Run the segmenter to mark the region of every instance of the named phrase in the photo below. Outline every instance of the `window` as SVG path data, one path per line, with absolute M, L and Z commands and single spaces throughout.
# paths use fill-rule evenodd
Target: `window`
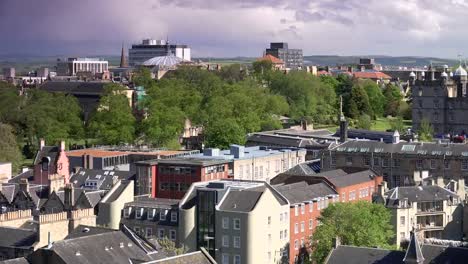
M 140 227 L 136 226 L 134 228 L 134 232 L 138 234 L 140 234 Z
M 446 169 L 450 169 L 450 161 L 448 160 L 444 160 L 444 168 Z
M 222 228 L 225 229 L 229 229 L 229 218 L 227 217 L 223 217 L 222 220 Z
M 363 157 L 363 162 L 365 166 L 370 166 L 371 160 L 370 162 L 370 157 L 367 155 Z
M 240 264 L 241 263 L 241 259 L 240 255 L 234 255 L 234 264 Z
M 260 166 L 259 171 L 260 169 L 259 174 L 260 178 L 263 179 L 263 166 Z
M 461 166 L 462 168 L 462 170 L 468 170 L 468 160 L 462 160 Z
M 177 222 L 177 212 L 171 212 L 171 222 Z
M 305 204 L 301 204 L 301 214 L 304 214 L 305 212 Z
M 331 166 L 335 166 L 336 164 L 336 160 L 337 162 L 336 157 L 337 156 L 332 156 L 330 161 L 331 165 Z
M 284 238 L 287 239 L 288 239 L 288 231 L 286 228 L 284 231 Z
M 172 240 L 176 240 L 176 230 L 170 230 L 170 239 Z
M 268 220 L 267 221 L 268 225 L 271 225 L 271 216 L 268 216 Z
M 405 216 L 401 216 L 400 219 L 400 226 L 404 226 L 405 224 Z
M 304 245 L 304 238 L 301 238 L 301 247 L 304 247 L 305 243 Z
M 434 100 L 434 108 L 439 108 L 439 101 L 438 100 Z
M 130 216 L 132 209 L 132 207 L 128 207 L 128 208 L 124 210 L 124 217 L 127 218 Z
M 267 253 L 268 259 L 269 263 L 271 260 L 271 252 L 269 252 Z
M 380 164 L 380 158 L 378 157 L 374 157 L 373 160 L 373 165 L 375 166 L 379 166 Z
M 346 200 L 346 192 L 344 192 L 341 194 L 342 200 L 342 202 L 345 202 Z
M 298 250 L 299 248 L 299 243 L 297 239 L 294 241 L 294 246 L 295 250 Z
M 166 219 L 166 210 L 161 210 L 160 213 L 160 221 L 165 221 Z
M 164 238 L 165 234 L 165 233 L 164 229 L 158 229 L 158 236 L 160 239 Z
M 258 167 L 255 167 L 255 171 L 254 178 L 257 179 L 258 177 Z
M 436 167 L 436 160 L 435 159 L 431 159 L 430 162 L 430 167 L 431 169 L 435 169 Z
M 351 191 L 349 194 L 349 200 L 351 201 L 356 199 L 356 195 L 355 191 Z
M 240 248 L 240 236 L 234 236 L 233 239 L 233 244 L 234 248 Z
M 272 238 L 271 234 L 268 234 L 268 242 L 271 243 Z
M 439 119 L 439 113 L 438 112 L 434 112 L 434 121 L 438 121 Z
M 387 158 L 383 158 L 382 163 L 382 167 L 389 167 L 389 159 Z
M 146 237 L 148 238 L 152 237 L 152 228 L 148 228 L 150 227 L 146 228 Z
M 298 216 L 298 205 L 295 205 L 295 216 Z
M 353 160 L 351 156 L 347 156 L 346 159 L 346 164 L 348 165 L 352 165 Z
M 150 220 L 152 220 L 154 217 L 156 213 L 156 209 L 148 209 L 147 219 Z
M 309 221 L 309 229 L 312 230 L 313 228 L 313 221 L 311 218 Z
M 136 213 L 136 217 L 137 219 L 141 219 L 144 209 L 145 208 L 137 208 Z
M 240 224 L 240 220 L 239 218 L 235 218 L 234 220 L 233 218 L 233 229 L 236 230 L 240 230 L 241 226 Z
M 301 232 L 304 232 L 305 228 L 305 224 L 303 220 L 301 223 Z
M 423 163 L 421 159 L 420 159 L 416 161 L 416 167 L 420 169 L 421 168 L 423 167 L 422 164 Z
M 222 264 L 229 264 L 229 258 L 230 258 L 229 254 L 222 254 Z
M 284 239 L 283 238 L 283 230 L 281 230 L 280 233 L 280 240 Z
M 222 246 L 225 247 L 229 247 L 229 236 L 227 235 L 223 235 L 222 238 Z
M 299 231 L 299 224 L 297 223 L 295 223 L 295 229 L 294 230 L 296 235 Z
M 283 220 L 283 213 L 280 213 L 280 222 L 284 221 Z
M 392 161 L 392 167 L 400 167 L 400 163 L 401 163 L 400 159 L 395 159 L 395 157 Z

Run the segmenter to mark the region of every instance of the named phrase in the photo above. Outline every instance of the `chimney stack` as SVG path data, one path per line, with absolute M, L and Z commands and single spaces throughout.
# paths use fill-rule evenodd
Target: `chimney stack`
M 42 150 L 45 145 L 45 141 L 42 137 L 40 140 L 40 150 Z
M 20 191 L 27 192 L 29 191 L 29 183 L 27 179 L 24 178 L 20 180 L 19 187 Z
M 73 205 L 74 193 L 74 188 L 72 184 L 70 182 L 68 185 L 67 183 L 64 189 L 64 204 L 66 209 L 71 209 Z
M 400 135 L 398 131 L 399 130 L 395 130 L 393 135 L 392 138 L 392 142 L 393 144 L 397 144 L 400 143 Z
M 65 141 L 61 140 L 63 141 L 60 141 L 60 151 L 66 151 Z

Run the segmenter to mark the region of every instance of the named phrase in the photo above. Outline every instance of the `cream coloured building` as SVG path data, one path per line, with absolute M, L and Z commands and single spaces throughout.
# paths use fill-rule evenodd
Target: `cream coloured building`
M 391 223 L 395 231 L 395 242 L 398 244 L 408 242 L 410 238 L 410 233 L 414 228 L 421 233 L 422 237 L 453 240 L 461 241 L 463 234 L 463 200 L 454 192 L 446 188 L 436 185 L 422 186 L 397 187 L 385 193 L 386 207 L 390 209 L 392 213 Z
M 209 182 L 193 184 L 180 204 L 180 215 L 179 238 L 192 251 L 202 247 L 206 248 L 219 264 L 235 263 L 288 263 L 289 237 L 289 202 L 266 182 L 252 181 L 219 180 Z
M 237 145 L 231 145 L 230 150 L 209 149 L 205 149 L 203 153 L 195 155 L 193 155 L 199 158 L 218 158 L 231 160 L 229 167 L 230 173 L 235 179 L 244 180 L 264 181 L 268 182 L 277 175 L 291 168 L 300 163 L 305 162 L 306 153 L 306 149 L 296 148 L 269 147 L 259 146 L 248 147 Z

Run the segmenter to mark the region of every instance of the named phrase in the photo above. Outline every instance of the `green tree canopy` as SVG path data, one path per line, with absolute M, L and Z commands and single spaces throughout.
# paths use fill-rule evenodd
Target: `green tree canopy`
M 13 173 L 18 172 L 20 168 L 23 158 L 17 143 L 15 133 L 14 135 L 14 130 L 11 126 L 6 124 L 0 123 L 0 139 L 1 137 L 0 144 L 0 162 L 11 162 L 12 164 Z
M 428 142 L 432 141 L 434 133 L 433 127 L 432 126 L 428 119 L 425 118 L 421 120 L 420 127 L 418 131 L 418 136 L 419 140 L 424 142 Z
M 358 80 L 358 85 L 362 86 L 366 92 L 373 115 L 374 114 L 373 118 L 379 117 L 383 116 L 384 112 L 385 102 L 385 97 L 383 96 L 381 88 L 373 81 L 369 80 Z
M 401 100 L 402 102 L 403 97 L 401 94 L 400 89 L 396 86 L 392 84 L 388 84 L 385 88 L 383 95 L 385 96 L 386 100 L 385 111 L 385 115 L 397 116 L 399 112 L 398 111 L 400 106 Z
M 372 125 L 372 121 L 369 115 L 365 114 L 362 114 L 358 119 L 356 125 L 357 128 L 362 129 L 370 130 Z
M 349 105 L 347 105 L 348 113 L 351 118 L 359 118 L 361 115 L 365 115 L 372 116 L 373 114 L 372 110 L 369 103 L 369 99 L 367 94 L 365 90 L 361 85 L 355 84 L 352 89 L 351 94 L 349 101 L 348 100 Z
M 105 87 L 105 93 L 101 99 L 98 107 L 90 120 L 89 127 L 92 134 L 100 143 L 109 144 L 114 144 L 129 143 L 133 142 L 135 135 L 135 125 L 136 121 L 133 115 L 129 100 L 125 93 L 125 88 L 117 84 L 107 84 Z
M 321 223 L 317 228 L 311 239 L 311 243 L 314 249 L 313 255 L 313 259 L 319 263 L 322 263 L 332 248 L 334 239 L 339 238 L 342 244 L 347 245 L 373 247 L 377 246 L 384 248 L 390 247 L 389 242 L 394 235 L 390 222 L 391 216 L 389 210 L 380 204 L 375 204 L 363 201 L 353 203 L 335 203 L 323 210 L 319 219 Z

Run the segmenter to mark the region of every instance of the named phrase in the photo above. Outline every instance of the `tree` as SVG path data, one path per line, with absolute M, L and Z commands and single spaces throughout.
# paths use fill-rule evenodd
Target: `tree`
M 358 119 L 356 125 L 357 128 L 362 129 L 370 130 L 372 125 L 372 121 L 369 115 L 365 114 L 362 114 Z
M 421 121 L 419 130 L 418 131 L 418 136 L 419 140 L 424 142 L 428 142 L 432 141 L 434 132 L 433 128 L 428 119 L 424 118 Z
M 107 84 L 105 87 L 105 92 L 103 96 L 100 100 L 99 106 L 90 120 L 89 127 L 92 135 L 102 143 L 107 144 L 113 144 L 130 143 L 133 141 L 135 134 L 135 125 L 136 121 L 134 116 L 133 116 L 128 97 L 125 94 L 125 88 L 117 84 Z
M 342 244 L 347 245 L 373 247 L 377 246 L 384 248 L 390 247 L 389 242 L 394 235 L 392 227 L 390 223 L 391 215 L 388 209 L 384 205 L 371 203 L 364 201 L 360 201 L 355 203 L 335 203 L 323 210 L 319 218 L 320 224 L 317 228 L 311 239 L 311 244 L 314 249 L 312 257 L 318 263 L 322 263 L 332 248 L 333 244 L 333 240 L 338 238 Z
M 388 84 L 385 89 L 383 93 L 386 99 L 385 111 L 385 115 L 397 116 L 398 115 L 398 111 L 402 98 L 403 98 L 401 94 L 400 89 L 396 86 L 392 84 Z
M 237 82 L 244 80 L 247 77 L 245 72 L 240 64 L 230 64 L 232 65 L 227 65 L 222 67 L 218 74 L 223 80 L 231 84 Z
M 224 149 L 228 149 L 231 144 L 245 145 L 245 131 L 234 119 L 228 118 L 230 119 L 218 119 L 207 125 L 204 131 L 205 140 L 207 147 L 214 147 Z
M 267 60 L 260 60 L 253 62 L 252 66 L 255 77 L 256 75 L 258 79 L 263 80 L 268 79 L 268 78 L 271 73 L 273 69 L 273 65 L 271 61 Z
M 1 148 L 0 155 L 0 162 L 11 162 L 13 171 L 14 172 L 20 171 L 19 170 L 23 159 L 20 150 L 16 141 L 16 137 L 14 133 L 14 130 L 12 126 L 6 124 L 0 123 L 0 150 Z
M 385 97 L 383 96 L 381 88 L 373 81 L 369 80 L 359 80 L 357 85 L 361 85 L 364 89 L 365 90 L 368 97 L 370 107 L 371 107 L 373 115 L 373 120 L 374 118 L 383 116 L 384 112 L 385 102 Z
M 371 116 L 372 116 L 372 110 L 369 103 L 369 99 L 366 92 L 362 86 L 355 84 L 357 85 L 354 85 L 351 92 L 351 96 L 348 102 L 349 103 L 348 108 L 348 113 L 351 118 L 358 118 L 362 115 L 365 114 Z
M 170 254 L 171 256 L 174 255 L 181 255 L 187 253 L 188 249 L 185 245 L 181 245 L 181 247 L 176 247 L 175 243 L 166 237 L 163 238 L 158 240 L 159 245 L 163 248 L 163 250 Z

